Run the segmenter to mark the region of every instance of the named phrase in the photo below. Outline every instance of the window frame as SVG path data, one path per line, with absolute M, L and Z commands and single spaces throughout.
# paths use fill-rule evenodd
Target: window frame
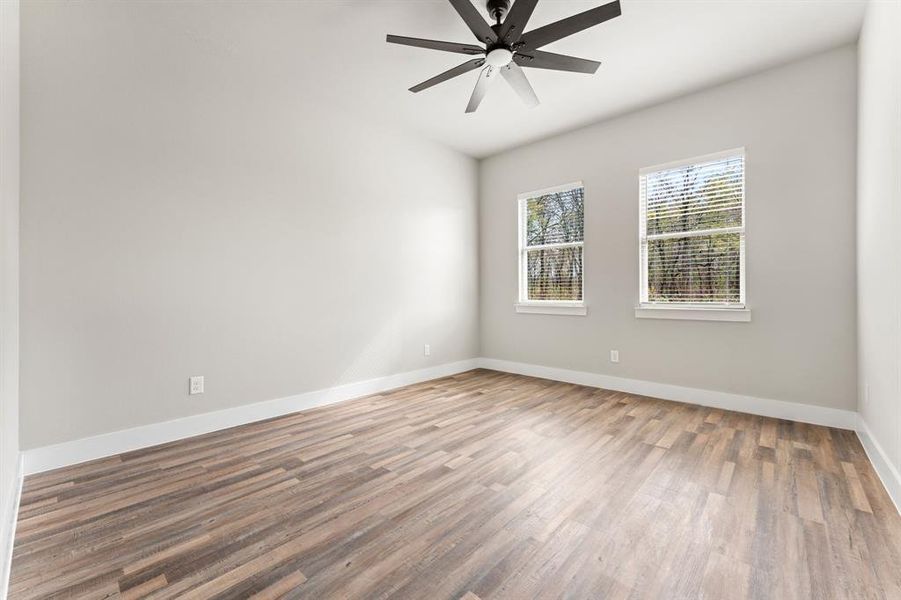
M 518 194 L 517 198 L 518 282 L 517 301 L 514 305 L 516 312 L 528 314 L 548 314 L 582 316 L 587 315 L 587 307 L 585 300 L 586 257 L 585 248 L 585 186 L 581 180 Z M 546 195 L 570 191 L 579 188 L 583 189 L 583 234 L 581 242 L 568 242 L 531 246 L 526 246 L 525 229 L 525 210 L 528 200 Z M 533 300 L 528 298 L 527 256 L 530 250 L 560 248 L 579 247 L 582 253 L 582 265 L 581 300 L 575 301 L 549 300 Z
M 635 318 L 729 321 L 750 321 L 751 312 L 747 305 L 746 266 L 747 210 L 747 153 L 744 146 L 642 168 L 639 171 L 638 259 L 639 265 L 639 301 L 635 309 Z M 684 232 L 647 235 L 646 198 L 645 177 L 657 172 L 734 157 L 742 157 L 742 190 L 741 226 Z M 648 242 L 652 240 L 679 237 L 702 237 L 716 233 L 739 233 L 739 302 L 652 302 L 648 300 Z

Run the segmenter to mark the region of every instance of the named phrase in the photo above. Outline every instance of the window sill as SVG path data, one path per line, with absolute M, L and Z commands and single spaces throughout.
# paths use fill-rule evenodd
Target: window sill
M 653 319 L 697 320 L 737 322 L 751 322 L 751 310 L 746 308 L 698 307 L 679 307 L 654 305 L 636 306 L 635 311 L 635 318 Z
M 528 303 L 518 303 L 514 305 L 517 313 L 530 314 L 545 314 L 558 315 L 585 316 L 587 313 L 587 306 L 583 303 L 557 302 L 532 302 Z

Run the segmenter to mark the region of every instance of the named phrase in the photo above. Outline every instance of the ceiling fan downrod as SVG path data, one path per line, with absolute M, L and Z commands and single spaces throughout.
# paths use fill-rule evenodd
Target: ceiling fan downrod
M 510 0 L 487 0 L 487 9 L 491 18 L 495 20 L 497 26 L 500 26 L 510 7 Z

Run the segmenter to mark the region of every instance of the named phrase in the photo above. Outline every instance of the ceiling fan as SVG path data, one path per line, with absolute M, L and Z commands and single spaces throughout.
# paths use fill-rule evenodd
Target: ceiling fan
M 412 87 L 410 91 L 416 93 L 476 69 L 482 69 L 466 110 L 467 114 L 475 112 L 486 94 L 490 83 L 500 74 L 528 106 L 537 106 L 539 100 L 521 67 L 527 67 L 593 74 L 598 70 L 600 62 L 542 51 L 538 49 L 548 44 L 619 16 L 621 12 L 619 0 L 526 32 L 525 28 L 539 0 L 516 0 L 511 9 L 509 0 L 487 0 L 487 11 L 496 23 L 490 26 L 479 14 L 469 0 L 448 0 L 483 46 L 390 35 L 386 42 L 475 56 L 473 59 Z

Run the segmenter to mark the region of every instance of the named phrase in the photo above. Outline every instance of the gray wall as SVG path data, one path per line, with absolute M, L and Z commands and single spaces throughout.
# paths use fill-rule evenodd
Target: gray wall
M 231 5 L 180 3 L 168 19 L 154 17 L 152 3 L 80 3 L 32 2 L 23 6 L 22 139 L 22 447 L 30 448 L 477 356 L 485 356 L 840 408 L 856 407 L 855 224 L 856 49 L 850 46 L 486 159 L 482 164 L 325 100 L 323 81 L 297 82 L 292 59 L 273 52 L 256 34 L 241 35 L 247 16 Z M 748 152 L 748 301 L 754 315 L 751 324 L 637 320 L 637 172 L 640 167 L 742 145 Z M 587 186 L 587 318 L 516 314 L 516 194 L 578 179 Z M 187 396 L 189 375 L 206 375 L 207 394 Z M 622 362 L 612 366 L 606 355 L 619 348 Z
M 1 0 L 0 5 L 0 598 L 4 595 L 3 587 L 7 579 L 4 572 L 10 535 L 10 528 L 17 484 L 16 477 L 19 451 L 18 348 L 19 172 L 19 0 Z
M 849 45 L 766 72 L 485 159 L 481 172 L 481 346 L 482 356 L 843 409 L 856 408 L 855 241 L 856 48 Z M 749 323 L 647 320 L 633 317 L 638 298 L 638 174 L 639 168 L 741 146 L 747 149 L 747 297 L 753 320 Z M 517 295 L 516 194 L 582 179 L 586 189 L 586 229 L 585 248 L 587 317 L 518 314 L 513 311 Z M 620 350 L 620 364 L 608 363 L 609 349 Z
M 860 40 L 858 204 L 858 308 L 860 395 L 859 409 L 872 434 L 896 469 L 901 469 L 901 257 L 899 229 L 901 225 L 901 37 L 901 4 L 894 2 L 870 2 Z
M 25 449 L 473 357 L 478 353 L 477 162 L 438 145 L 344 112 L 315 96 L 325 81 L 302 82 L 293 61 L 268 51 L 261 35 L 243 33 L 247 20 L 236 5 L 183 3 L 161 18 L 151 3 L 31 2 L 22 7 L 22 442 Z M 188 397 L 186 384 L 190 375 L 206 376 L 206 394 Z M 423 357 L 424 343 L 432 344 L 431 358 Z

